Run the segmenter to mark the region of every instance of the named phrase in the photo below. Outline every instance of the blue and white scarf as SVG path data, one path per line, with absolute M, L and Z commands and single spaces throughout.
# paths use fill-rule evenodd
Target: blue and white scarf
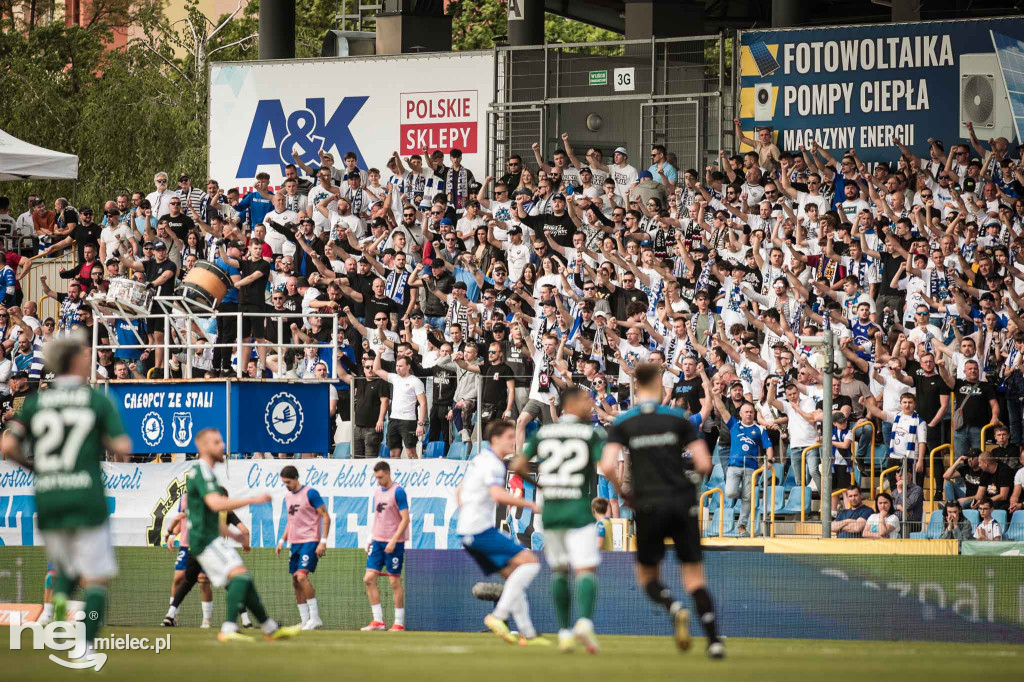
M 399 305 L 405 305 L 404 297 L 406 289 L 406 285 L 409 278 L 409 274 L 405 269 L 400 272 L 396 270 L 391 270 L 388 275 L 385 284 L 385 296 L 392 299 Z
M 902 413 L 897 414 L 889 437 L 888 450 L 890 458 L 902 459 L 907 458 L 916 458 L 917 450 L 917 430 L 922 421 L 916 411 L 909 416 Z M 904 425 L 909 436 L 900 451 L 894 451 L 894 447 L 893 443 L 895 434 L 899 425 Z

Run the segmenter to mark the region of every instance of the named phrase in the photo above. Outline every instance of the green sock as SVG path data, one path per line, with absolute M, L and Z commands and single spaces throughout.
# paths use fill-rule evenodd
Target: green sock
M 247 574 L 245 575 L 248 580 L 248 588 L 246 592 L 244 603 L 245 607 L 250 611 L 255 618 L 257 622 L 261 624 L 266 622 L 268 618 L 263 604 L 257 592 L 254 584 Z
M 556 571 L 553 576 L 551 585 L 552 587 L 552 594 L 555 605 L 557 622 L 560 629 L 568 629 L 570 620 L 570 595 L 568 574 Z
M 61 572 L 56 575 L 53 582 L 54 596 L 53 595 L 54 613 L 53 619 L 56 621 L 67 621 L 67 601 L 74 593 L 78 583 L 78 579 L 66 575 Z
M 250 584 L 251 586 L 251 580 L 247 573 L 233 577 L 227 585 L 226 610 L 225 622 L 237 623 L 238 616 L 246 597 L 246 593 Z
M 576 597 L 581 617 L 592 621 L 596 602 L 597 592 L 597 584 L 596 575 L 591 572 L 585 572 L 576 576 Z
M 86 642 L 93 642 L 103 622 L 106 608 L 108 590 L 105 586 L 94 585 L 85 588 L 85 605 L 84 609 L 86 616 L 85 620 Z
M 78 579 L 67 575 L 63 573 L 58 573 L 55 577 L 53 583 L 54 594 L 62 594 L 66 597 L 70 598 L 73 594 L 78 584 Z

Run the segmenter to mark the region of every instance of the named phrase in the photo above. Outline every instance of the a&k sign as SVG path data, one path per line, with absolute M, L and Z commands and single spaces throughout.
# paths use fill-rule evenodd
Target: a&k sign
M 319 165 L 319 151 L 332 153 L 339 168 L 346 153 L 354 152 L 359 168 L 380 168 L 383 182 L 389 178 L 385 165 L 395 150 L 404 155 L 457 148 L 464 152 L 463 164 L 483 175 L 485 142 L 477 138 L 484 127 L 486 111 L 493 99 L 493 53 L 447 53 L 393 57 L 357 57 L 322 60 L 276 60 L 269 62 L 220 63 L 210 66 L 209 176 L 226 188 L 251 186 L 257 172 L 269 172 L 272 185 L 281 184 L 286 166 L 298 160 L 313 167 Z

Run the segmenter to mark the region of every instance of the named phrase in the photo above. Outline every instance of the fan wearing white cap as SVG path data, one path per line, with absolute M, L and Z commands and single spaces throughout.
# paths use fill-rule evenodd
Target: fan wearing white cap
M 627 152 L 625 148 L 620 146 L 615 149 L 613 154 L 614 164 L 611 170 L 611 177 L 615 180 L 616 186 L 616 193 L 626 202 L 628 189 L 638 180 L 638 173 L 635 167 L 629 165 Z

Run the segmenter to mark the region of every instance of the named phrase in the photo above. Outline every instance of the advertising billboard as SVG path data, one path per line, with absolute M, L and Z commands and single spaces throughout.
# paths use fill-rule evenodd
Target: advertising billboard
M 829 151 L 855 149 L 864 161 L 893 161 L 900 155 L 892 140 L 899 139 L 918 155 L 927 158 L 930 138 L 943 141 L 947 152 L 951 144 L 970 139 L 966 123 L 971 122 L 981 143 L 999 137 L 1020 141 L 1013 103 L 1021 98 L 1020 88 L 1002 75 L 1012 54 L 1005 46 L 1024 40 L 1024 18 L 1005 18 L 742 32 L 740 36 L 739 77 L 739 115 L 743 132 L 752 139 L 755 128 L 771 127 L 779 149 L 794 151 L 815 141 Z
M 223 187 L 250 187 L 257 172 L 269 172 L 272 186 L 281 184 L 286 164 L 293 163 L 293 151 L 305 164 L 318 165 L 318 151 L 332 153 L 339 168 L 346 152 L 355 152 L 359 168 L 377 167 L 387 180 L 385 164 L 395 150 L 404 156 L 438 148 L 446 153 L 455 147 L 464 152 L 463 165 L 483 175 L 486 144 L 486 111 L 493 99 L 494 62 L 491 52 L 383 57 L 359 57 L 324 60 L 296 60 L 212 64 L 210 80 L 209 173 Z

